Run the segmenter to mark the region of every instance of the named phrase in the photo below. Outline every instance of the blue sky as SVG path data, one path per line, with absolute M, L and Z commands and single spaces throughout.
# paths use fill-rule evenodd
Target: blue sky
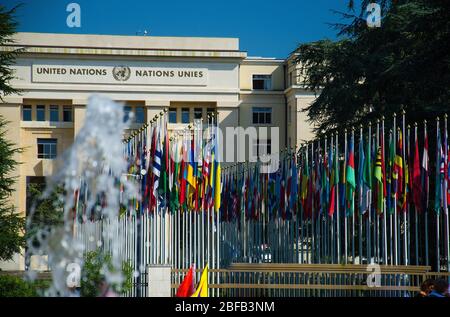
M 259 56 L 284 58 L 300 43 L 326 38 L 334 39 L 336 32 L 326 23 L 342 22 L 341 17 L 331 12 L 331 10 L 345 11 L 348 0 L 225 0 L 221 1 L 211 0 L 93 0 L 6 0 L 6 6 L 9 8 L 19 3 L 23 3 L 17 14 L 19 25 L 18 31 L 35 32 L 133 35 L 147 29 L 153 36 L 195 36 L 218 37 L 239 37 L 241 49 L 247 51 L 249 56 Z M 66 6 L 73 1 L 81 5 L 81 28 L 69 28 L 66 24 L 67 15 Z

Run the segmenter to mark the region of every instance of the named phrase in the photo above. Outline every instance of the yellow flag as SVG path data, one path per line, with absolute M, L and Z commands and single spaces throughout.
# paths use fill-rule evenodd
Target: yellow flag
M 214 191 L 215 199 L 215 211 L 218 212 L 220 207 L 221 201 L 221 167 L 220 162 L 217 162 L 216 172 L 215 179 L 215 187 Z
M 194 170 L 193 163 L 189 162 L 187 166 L 187 180 L 190 185 L 195 188 L 196 188 L 196 183 L 194 174 Z
M 191 297 L 207 297 L 209 296 L 208 291 L 208 265 L 207 263 L 202 273 L 197 289 Z
M 214 186 L 214 166 L 215 168 L 214 163 L 214 153 L 212 153 L 210 167 L 209 165 L 210 176 L 209 183 L 211 184 L 209 184 L 212 189 Z

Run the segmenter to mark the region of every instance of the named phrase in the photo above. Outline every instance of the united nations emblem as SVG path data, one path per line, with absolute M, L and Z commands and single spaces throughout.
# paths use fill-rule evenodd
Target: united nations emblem
M 131 72 L 130 68 L 126 66 L 116 66 L 115 68 L 114 66 L 112 73 L 113 73 L 113 77 L 118 81 L 126 81 L 130 78 Z

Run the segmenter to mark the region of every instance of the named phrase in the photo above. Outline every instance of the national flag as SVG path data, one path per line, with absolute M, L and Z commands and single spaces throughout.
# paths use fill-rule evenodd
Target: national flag
M 228 221 L 229 219 L 229 209 L 228 211 L 229 206 L 228 202 L 230 201 L 231 197 L 229 190 L 229 175 L 226 175 L 224 178 L 224 189 L 225 189 L 224 193 L 225 197 L 224 198 L 224 202 L 220 209 L 220 219 L 222 219 L 222 221 Z
M 437 130 L 436 157 L 436 163 L 435 186 L 435 204 L 434 208 L 437 215 L 439 215 L 441 210 L 442 202 L 442 195 L 441 191 L 444 171 L 443 172 L 444 165 L 442 159 L 443 161 L 443 153 L 439 128 L 439 125 L 437 129 Z
M 332 168 L 329 161 L 330 161 L 331 151 L 329 151 L 325 147 L 324 151 L 323 168 L 322 179 L 322 183 L 321 185 L 323 189 L 322 191 L 324 208 L 324 213 L 328 213 L 329 208 L 330 186 L 330 175 Z
M 389 144 L 388 165 L 388 169 L 386 177 L 387 179 L 387 184 L 388 188 L 387 195 L 387 211 L 389 214 L 393 214 L 395 210 L 396 197 L 397 189 L 397 180 L 398 178 L 395 172 L 395 160 L 396 156 L 395 149 L 395 140 L 392 131 L 389 136 Z
M 296 214 L 297 210 L 298 185 L 297 164 L 295 154 L 292 159 L 291 166 L 291 180 L 290 197 L 290 201 L 289 205 L 291 210 L 293 214 Z
M 178 144 L 177 140 L 172 140 L 168 138 L 167 142 L 168 144 L 168 154 L 169 152 L 168 161 L 168 180 L 169 192 L 170 192 L 174 189 L 174 185 L 176 181 L 176 179 L 174 179 L 174 175 L 176 152 L 178 145 Z
M 428 142 L 427 131 L 425 127 L 424 132 L 424 146 L 422 160 L 422 184 L 423 192 L 422 190 L 423 196 L 423 209 L 426 210 L 428 209 L 429 199 L 429 167 L 428 146 Z
M 216 142 L 215 143 L 216 136 L 215 131 L 213 131 L 211 138 L 211 161 L 209 171 L 210 169 L 209 185 L 210 189 L 209 193 L 209 197 L 208 208 L 214 208 L 215 202 L 215 190 L 216 164 L 215 159 L 216 161 L 216 146 L 215 148 Z
M 314 210 L 316 211 L 315 215 L 316 217 L 320 215 L 322 207 L 322 189 L 323 189 L 321 185 L 322 179 L 322 172 L 321 168 L 322 166 L 321 162 L 322 158 L 319 148 L 319 152 L 317 153 L 314 165 L 314 177 L 315 181 L 314 196 L 315 199 L 314 204 Z
M 151 147 L 149 151 L 149 160 L 147 173 L 147 177 L 146 188 L 144 196 L 149 198 L 147 202 L 148 206 L 147 207 L 149 211 L 153 211 L 156 205 L 156 198 L 153 193 L 154 184 L 155 176 L 153 172 L 153 166 L 155 158 L 156 149 L 157 133 L 157 128 L 153 127 L 151 130 Z
M 290 159 L 288 160 L 289 168 L 287 171 L 286 193 L 285 197 L 286 199 L 285 218 L 286 219 L 290 219 L 291 209 L 290 202 L 291 202 L 290 198 L 292 186 L 292 160 Z
M 239 211 L 239 206 L 240 206 L 239 202 L 239 198 L 240 196 L 237 191 L 239 187 L 238 185 L 238 181 L 235 173 L 232 178 L 231 194 L 232 196 L 232 213 L 233 217 L 239 221 L 240 214 Z
M 305 211 L 305 216 L 308 218 L 312 218 L 313 214 L 313 210 L 314 202 L 313 197 L 314 199 L 314 190 L 315 172 L 313 164 L 313 157 L 311 160 L 311 168 L 310 175 L 308 179 L 307 192 L 306 206 Z
M 250 179 L 250 172 L 248 172 L 244 182 L 243 185 L 244 186 L 243 191 L 244 196 L 243 203 L 244 207 L 243 210 L 245 214 L 245 219 L 248 220 L 250 216 L 249 212 L 250 210 L 249 202 L 250 192 L 251 188 L 250 187 L 251 182 Z M 279 184 L 278 181 L 277 184 Z
M 285 160 L 283 160 L 282 163 L 282 168 L 280 184 L 279 198 L 280 200 L 279 210 L 279 214 L 281 218 L 285 219 L 285 211 L 286 207 L 285 204 L 286 200 L 285 191 L 285 173 Z
M 268 187 L 268 199 L 269 215 L 269 219 L 271 219 L 275 212 L 277 208 L 276 204 L 277 200 L 276 184 L 277 180 L 277 177 L 278 169 L 277 172 L 269 174 Z M 244 193 L 244 191 L 241 192 Z
M 359 150 L 358 171 L 358 187 L 359 191 L 358 196 L 359 194 L 358 200 L 359 204 L 358 206 L 360 214 L 363 214 L 366 210 L 367 206 L 366 208 L 364 193 L 365 195 L 364 186 L 364 169 L 366 157 L 365 158 L 364 147 L 364 138 L 362 134 L 360 135 Z
M 160 128 L 158 128 L 157 131 L 156 142 L 155 155 L 153 161 L 153 173 L 154 177 L 153 184 L 153 196 L 155 199 L 155 203 L 157 203 L 159 184 L 159 180 L 161 172 L 162 155 L 162 151 L 160 134 Z
M 210 168 L 211 154 L 211 140 L 208 140 L 208 141 L 203 150 L 204 152 L 203 156 L 204 158 L 202 168 L 202 174 L 204 179 L 209 179 Z M 208 183 L 209 182 L 205 182 L 206 187 Z
M 181 148 L 181 152 L 180 175 L 180 191 L 179 196 L 180 206 L 184 208 L 186 204 L 186 198 L 187 182 L 186 178 L 187 176 L 186 159 L 187 157 L 186 136 L 184 136 Z
M 158 193 L 161 205 L 161 207 L 165 208 L 168 202 L 169 186 L 169 171 L 170 167 L 169 156 L 169 142 L 167 129 L 166 124 L 163 127 L 163 143 L 162 148 L 161 163 L 160 176 L 158 189 Z
M 393 178 L 395 179 L 395 183 L 397 204 L 398 212 L 406 211 L 406 205 L 403 205 L 404 198 L 403 198 L 406 194 L 404 186 L 404 183 L 406 183 L 406 179 L 404 177 L 404 170 L 403 147 L 403 136 L 401 131 L 399 128 L 398 133 L 398 141 L 397 148 L 394 165 L 394 174 Z
M 214 166 L 214 208 L 216 212 L 218 212 L 220 208 L 222 191 L 221 190 L 221 166 L 219 154 L 219 148 L 218 144 L 219 132 L 217 124 L 216 127 L 214 139 L 214 161 L 215 159 Z
M 201 275 L 201 276 L 197 289 L 191 297 L 207 297 L 209 296 L 208 287 L 208 264 L 206 264 L 206 265 Z
M 210 187 L 209 185 L 211 162 L 211 140 L 208 140 L 206 144 L 203 149 L 204 152 L 203 157 L 204 157 L 203 162 L 202 168 L 203 186 L 202 205 L 206 210 L 207 206 L 208 196 Z
M 422 204 L 421 202 L 422 194 L 421 175 L 420 166 L 419 147 L 417 135 L 417 127 L 415 127 L 415 147 L 414 152 L 413 173 L 412 177 L 413 185 L 413 201 L 418 211 L 422 211 Z
M 347 200 L 347 215 L 352 215 L 354 212 L 354 195 L 356 187 L 355 167 L 354 158 L 354 136 L 352 135 L 349 148 L 348 155 L 346 170 L 346 178 Z
M 383 183 L 383 203 L 384 201 L 384 200 L 387 195 L 387 190 L 386 177 L 385 160 L 384 156 L 385 150 L 384 140 L 384 136 L 382 137 L 381 138 L 381 154 L 382 152 L 381 158 Z
M 187 274 L 180 285 L 176 293 L 176 297 L 190 297 L 194 294 L 195 290 L 194 281 L 194 277 L 195 265 L 191 265 L 191 266 Z
M 179 144 L 177 140 L 173 144 L 173 152 L 172 150 L 173 156 L 173 172 L 171 176 L 168 177 L 172 179 L 172 183 L 174 184 L 170 192 L 170 198 L 169 207 L 172 213 L 176 211 L 180 208 L 179 195 L 179 186 L 176 184 L 179 182 L 180 168 L 181 163 L 179 153 Z
M 332 186 L 330 192 L 328 215 L 332 217 L 335 211 L 336 201 L 336 190 L 339 183 L 339 168 L 338 170 L 339 159 L 338 154 L 336 148 L 334 150 L 334 155 L 330 156 L 330 158 L 332 162 L 333 168 L 332 167 L 331 178 L 330 176 Z
M 445 124 L 444 129 L 444 135 L 443 156 L 443 160 L 444 170 L 442 194 L 443 206 L 442 205 L 445 214 L 449 213 L 448 212 L 448 175 L 449 177 L 448 168 L 448 140 L 447 131 L 447 127 Z M 446 124 L 446 119 L 445 122 Z
M 186 179 L 189 184 L 194 188 L 196 188 L 195 176 L 194 172 L 195 168 L 194 163 L 194 148 L 195 144 L 193 138 L 189 141 L 189 145 L 187 151 L 188 155 L 187 168 L 187 175 Z
M 445 169 L 446 174 L 445 176 L 447 192 L 446 198 L 447 196 L 447 200 L 445 203 L 445 212 L 448 213 L 448 205 L 447 207 L 448 202 L 450 199 L 450 186 L 449 188 L 450 180 L 450 164 L 448 164 L 448 158 L 449 147 L 447 147 L 447 151 Z
M 378 146 L 376 161 L 375 163 L 374 176 L 376 184 L 377 201 L 376 208 L 378 214 L 381 214 L 383 210 L 383 184 L 382 163 L 382 148 Z
M 147 175 L 146 177 L 147 169 L 147 159 L 148 155 L 147 140 L 147 129 L 145 129 L 143 135 L 143 146 L 141 160 L 141 165 L 139 173 L 140 173 L 142 177 L 141 180 L 141 193 L 145 193 L 145 192 L 147 185 Z M 146 199 L 145 194 L 142 198 L 141 207 L 141 213 L 143 213 L 146 205 Z
M 303 207 L 304 208 L 305 208 L 308 190 L 309 170 L 307 155 L 307 153 L 305 153 L 302 162 L 302 170 L 303 168 L 301 175 L 302 175 L 301 182 L 301 199 Z

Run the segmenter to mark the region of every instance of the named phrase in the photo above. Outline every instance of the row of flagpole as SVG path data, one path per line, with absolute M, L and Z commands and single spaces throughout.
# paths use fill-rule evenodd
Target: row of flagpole
M 279 157 L 279 168 L 271 173 L 261 173 L 262 162 L 233 164 L 221 169 L 214 151 L 218 141 L 214 133 L 204 139 L 192 134 L 190 126 L 181 133 L 173 131 L 169 139 L 165 110 L 124 141 L 124 155 L 129 163 L 128 177 L 135 180 L 141 192 L 131 204 L 123 207 L 122 217 L 133 223 L 133 234 L 124 235 L 124 239 L 132 239 L 133 252 L 129 253 L 140 272 L 149 264 L 169 264 L 175 269 L 188 269 L 194 262 L 199 268 L 208 264 L 213 270 L 232 262 L 321 263 L 377 263 L 391 265 L 432 265 L 436 270 L 449 269 L 448 168 L 448 145 L 447 116 L 441 121 L 436 119 L 436 135 L 429 140 L 437 146 L 434 159 L 436 174 L 432 176 L 428 143 L 430 128 L 425 120 L 421 129 L 415 123 L 412 130 L 406 123 L 406 114 L 402 113 L 399 123 L 397 116 L 387 121 L 383 118 L 368 126 L 333 133 L 295 148 L 272 154 Z M 98 219 L 83 208 L 81 195 L 77 213 L 82 223 Z M 213 116 L 208 116 L 207 127 L 217 129 Z M 178 165 L 170 160 L 170 156 L 184 157 Z M 182 278 L 179 274 L 174 281 L 179 283 Z M 199 160 L 194 163 L 193 155 L 198 155 Z
M 384 117 L 373 128 L 370 123 L 366 129 L 359 128 L 359 141 L 355 139 L 355 129 L 334 134 L 305 144 L 297 151 L 288 148 L 281 156 L 280 167 L 276 173 L 263 175 L 258 172 L 259 163 L 236 164 L 224 169 L 223 192 L 221 216 L 227 237 L 225 241 L 235 241 L 235 245 L 228 247 L 234 252 L 233 261 L 261 262 L 266 261 L 305 263 L 377 263 L 393 265 L 428 265 L 433 263 L 433 268 L 439 271 L 443 267 L 448 270 L 449 265 L 448 180 L 448 149 L 447 116 L 441 128 L 438 117 L 436 124 L 436 164 L 434 206 L 430 205 L 430 161 L 428 145 L 427 122 L 423 123 L 422 143 L 419 139 L 419 126 L 414 124 L 413 136 L 404 112 L 399 125 L 395 115 L 390 122 L 393 127 L 386 133 Z M 233 228 L 240 230 L 234 237 Z M 359 166 L 354 165 L 357 157 Z M 354 147 L 358 142 L 359 150 Z M 271 195 L 274 187 L 278 187 Z M 423 145 L 419 150 L 419 143 Z

